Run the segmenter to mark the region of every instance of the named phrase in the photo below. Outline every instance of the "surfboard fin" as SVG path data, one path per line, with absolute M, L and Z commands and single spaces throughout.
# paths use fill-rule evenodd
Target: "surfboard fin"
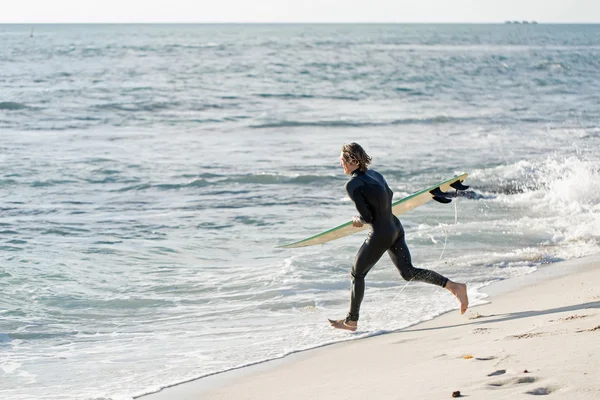
M 451 187 L 457 190 L 465 190 L 469 189 L 469 186 L 466 186 L 462 184 L 462 181 L 456 181 L 450 185 Z
M 443 192 L 439 186 L 430 191 L 430 193 L 435 201 L 446 204 L 451 202 L 451 199 L 458 196 L 458 191 L 463 191 L 469 189 L 469 186 L 463 185 L 461 181 L 456 181 L 449 186 L 456 190 L 456 192 Z
M 442 192 L 440 188 L 438 187 L 428 192 L 433 195 L 433 200 L 437 201 L 438 202 L 446 204 L 451 202 L 451 198 L 448 197 L 453 197 L 455 196 L 451 193 Z
M 441 203 L 446 204 L 451 202 L 453 200 L 443 197 L 433 196 L 433 200 L 434 200 Z

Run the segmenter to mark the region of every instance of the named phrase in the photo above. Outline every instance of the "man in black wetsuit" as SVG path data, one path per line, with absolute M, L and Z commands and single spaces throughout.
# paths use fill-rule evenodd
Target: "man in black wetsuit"
M 356 331 L 360 306 L 364 296 L 366 275 L 386 251 L 404 279 L 408 281 L 414 280 L 433 284 L 445 288 L 455 295 L 459 301 L 461 314 L 465 312 L 468 306 L 468 299 L 465 284 L 454 282 L 434 271 L 416 268 L 412 265 L 410 253 L 406 245 L 404 230 L 399 220 L 392 212 L 392 198 L 393 194 L 382 175 L 375 171 L 367 168 L 370 163 L 371 159 L 360 145 L 356 143 L 343 145 L 340 160 L 345 173 L 352 176 L 346 185 L 346 191 L 354 203 L 360 216 L 353 217 L 353 226 L 360 227 L 366 224 L 371 224 L 371 231 L 358 252 L 351 272 L 352 284 L 350 310 L 345 319 L 339 320 L 328 320 L 334 328 Z

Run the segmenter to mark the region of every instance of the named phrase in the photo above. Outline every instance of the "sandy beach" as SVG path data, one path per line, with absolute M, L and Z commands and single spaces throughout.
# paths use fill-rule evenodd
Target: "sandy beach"
M 557 399 L 600 399 L 600 276 L 600 255 L 543 266 L 531 275 L 500 282 L 489 287 L 490 303 L 470 308 L 465 316 L 453 311 L 432 320 L 398 332 L 329 346 L 293 355 L 284 359 L 183 384 L 142 398 L 146 400 L 183 399 L 362 399 L 435 399 L 452 398 L 454 392 L 460 391 L 460 396 L 484 399 L 502 399 L 529 398 L 533 395 L 547 395 Z M 341 331 L 339 335 L 352 335 Z

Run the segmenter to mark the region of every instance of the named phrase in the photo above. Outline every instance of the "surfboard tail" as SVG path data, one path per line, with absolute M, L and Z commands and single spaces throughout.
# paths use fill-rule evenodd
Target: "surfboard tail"
M 451 184 L 450 185 L 450 186 L 458 191 L 463 191 L 469 189 L 470 186 L 466 186 L 461 183 L 463 182 L 459 180 Z
M 457 197 L 459 191 L 463 191 L 469 189 L 469 186 L 463 185 L 461 180 L 457 180 L 448 186 L 456 190 L 453 192 L 445 192 L 441 190 L 440 186 L 439 186 L 428 192 L 433 196 L 432 199 L 440 203 L 446 204 L 451 202 L 453 198 Z
M 434 200 L 440 203 L 446 204 L 451 202 L 452 197 L 454 197 L 454 193 L 444 192 L 438 187 L 428 192 L 433 196 L 433 200 Z

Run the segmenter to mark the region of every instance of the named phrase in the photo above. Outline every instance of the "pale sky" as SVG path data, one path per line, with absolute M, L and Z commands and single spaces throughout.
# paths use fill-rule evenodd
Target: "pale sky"
M 507 20 L 535 20 L 539 22 L 555 22 L 600 23 L 600 0 L 361 0 L 168 0 L 0 0 L 0 23 L 67 22 L 503 22 Z

